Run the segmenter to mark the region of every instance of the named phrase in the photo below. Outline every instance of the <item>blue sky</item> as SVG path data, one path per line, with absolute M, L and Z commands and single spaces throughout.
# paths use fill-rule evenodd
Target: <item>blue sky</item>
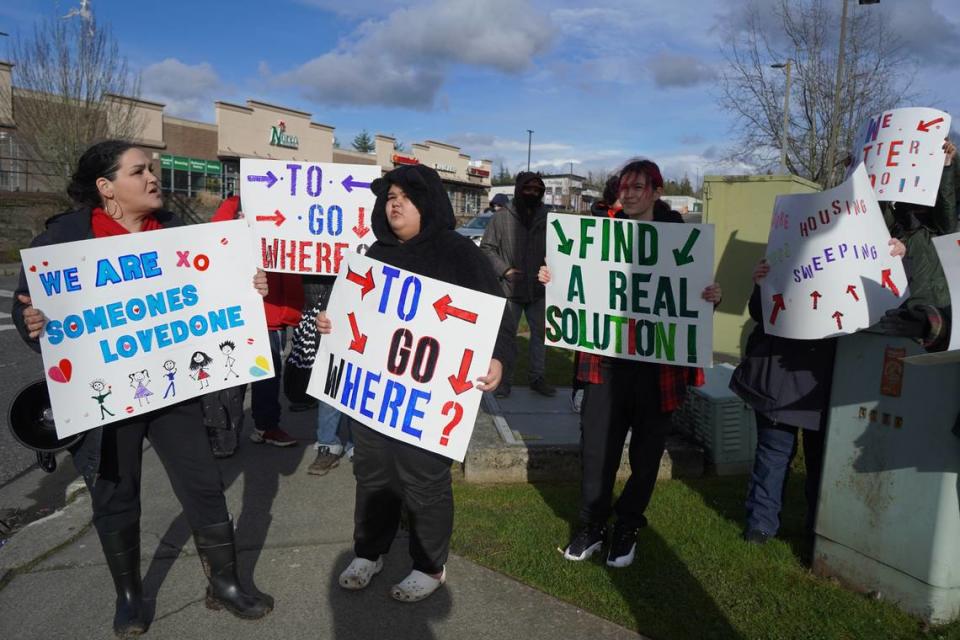
M 527 129 L 533 129 L 532 164 L 546 171 L 573 166 L 575 171 L 613 169 L 630 157 L 640 155 L 656 159 L 671 177 L 740 170 L 720 159 L 731 144 L 731 117 L 716 106 L 717 79 L 723 65 L 720 49 L 726 28 L 748 0 L 595 0 L 589 4 L 564 0 L 294 0 L 211 2 L 172 0 L 148 4 L 110 0 L 91 1 L 99 22 L 110 22 L 123 54 L 142 75 L 143 96 L 165 103 L 169 114 L 212 123 L 214 100 L 238 102 L 251 98 L 312 112 L 315 121 L 334 126 L 345 147 L 359 130 L 391 134 L 407 143 L 433 139 L 460 145 L 467 154 L 505 163 L 512 171 L 526 166 Z M 881 4 L 850 10 L 883 12 L 919 65 L 914 87 L 918 106 L 938 106 L 960 117 L 960 3 L 955 0 L 881 0 Z M 0 7 L 0 29 L 13 35 L 29 31 L 34 20 L 55 5 L 47 0 L 5 0 Z M 80 0 L 58 2 L 63 14 Z

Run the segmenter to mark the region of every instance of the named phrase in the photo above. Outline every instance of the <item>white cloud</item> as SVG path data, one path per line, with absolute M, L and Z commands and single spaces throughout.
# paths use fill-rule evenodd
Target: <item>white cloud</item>
M 328 104 L 381 105 L 426 109 L 433 106 L 451 65 L 460 64 L 489 68 L 505 73 L 516 74 L 528 68 L 536 56 L 547 50 L 551 39 L 551 31 L 547 18 L 535 12 L 528 2 L 512 2 L 508 0 L 431 0 L 395 10 L 384 20 L 369 20 L 363 23 L 335 49 L 279 76 L 278 81 L 281 85 L 299 88 L 310 100 Z
M 167 59 L 144 68 L 142 75 L 142 86 L 144 97 L 166 104 L 166 113 L 182 117 L 195 118 L 206 116 L 212 110 L 214 101 L 220 98 L 225 86 L 209 63 L 189 65 L 174 58 Z

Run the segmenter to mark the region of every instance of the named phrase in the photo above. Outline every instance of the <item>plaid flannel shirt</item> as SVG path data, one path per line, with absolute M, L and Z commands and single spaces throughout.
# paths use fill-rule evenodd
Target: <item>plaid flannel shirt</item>
M 705 383 L 703 368 L 687 367 L 659 364 L 660 412 L 671 412 L 679 408 L 683 402 L 688 385 L 701 386 Z M 601 364 L 606 358 L 602 356 L 579 352 L 576 377 L 578 381 L 594 384 L 599 384 L 603 382 L 603 376 L 601 370 Z

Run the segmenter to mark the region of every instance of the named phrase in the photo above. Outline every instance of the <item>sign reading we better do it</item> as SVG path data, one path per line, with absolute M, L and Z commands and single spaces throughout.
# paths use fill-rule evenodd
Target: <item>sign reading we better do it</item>
M 771 270 L 760 286 L 765 331 L 770 335 L 798 339 L 816 339 L 853 333 L 877 323 L 887 310 L 897 307 L 908 297 L 907 280 L 901 258 L 890 256 L 890 236 L 864 166 L 860 165 L 846 181 L 833 189 L 817 193 L 783 195 L 776 198 L 766 255 Z
M 61 438 L 133 416 L 141 415 L 200 395 L 274 376 L 262 298 L 252 286 L 256 269 L 251 249 L 250 231 L 242 220 L 191 226 L 188 234 L 181 227 L 25 249 L 21 254 L 32 303 L 49 318 L 40 342 L 57 435 Z
M 546 287 L 546 317 L 545 344 L 619 358 L 688 366 L 712 366 L 713 304 L 701 298 L 703 290 L 713 282 L 714 230 L 713 225 L 648 222 L 550 213 L 547 224 L 547 263 L 551 272 L 551 280 Z
M 241 159 L 241 204 L 245 219 L 254 232 L 254 244 L 261 268 L 269 271 L 329 275 L 339 273 L 346 255 L 364 252 L 375 239 L 370 224 L 375 198 L 370 188 L 372 181 L 382 175 L 379 166 L 254 159 Z
M 307 392 L 384 435 L 462 462 L 471 436 L 482 392 L 476 388 L 477 378 L 487 374 L 505 303 L 505 299 L 417 275 L 356 254 L 350 256 L 332 291 L 326 314 L 332 321 L 332 333 L 321 339 Z
M 847 177 L 858 167 L 862 165 L 879 201 L 898 201 L 933 206 L 936 201 L 944 165 L 943 143 L 951 126 L 951 116 L 945 112 L 929 108 L 911 107 L 891 110 L 869 118 L 862 124 L 854 140 L 853 161 Z

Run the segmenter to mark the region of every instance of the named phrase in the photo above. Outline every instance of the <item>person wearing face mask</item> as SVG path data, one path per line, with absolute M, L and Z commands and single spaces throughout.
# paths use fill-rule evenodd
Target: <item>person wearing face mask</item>
M 543 201 L 545 186 L 539 174 L 531 172 L 520 172 L 516 178 L 514 198 L 495 213 L 485 231 L 480 247 L 488 257 L 501 282 L 504 294 L 507 298 L 506 316 L 515 335 L 522 314 L 526 316 L 530 331 L 528 381 L 531 389 L 545 396 L 554 396 L 557 390 L 545 381 L 545 355 L 544 334 L 545 290 L 537 278 L 538 268 L 544 264 L 546 248 L 546 227 L 547 211 Z M 503 398 L 510 396 L 513 367 L 518 353 L 515 340 L 503 364 L 503 379 L 495 393 L 496 397 Z

